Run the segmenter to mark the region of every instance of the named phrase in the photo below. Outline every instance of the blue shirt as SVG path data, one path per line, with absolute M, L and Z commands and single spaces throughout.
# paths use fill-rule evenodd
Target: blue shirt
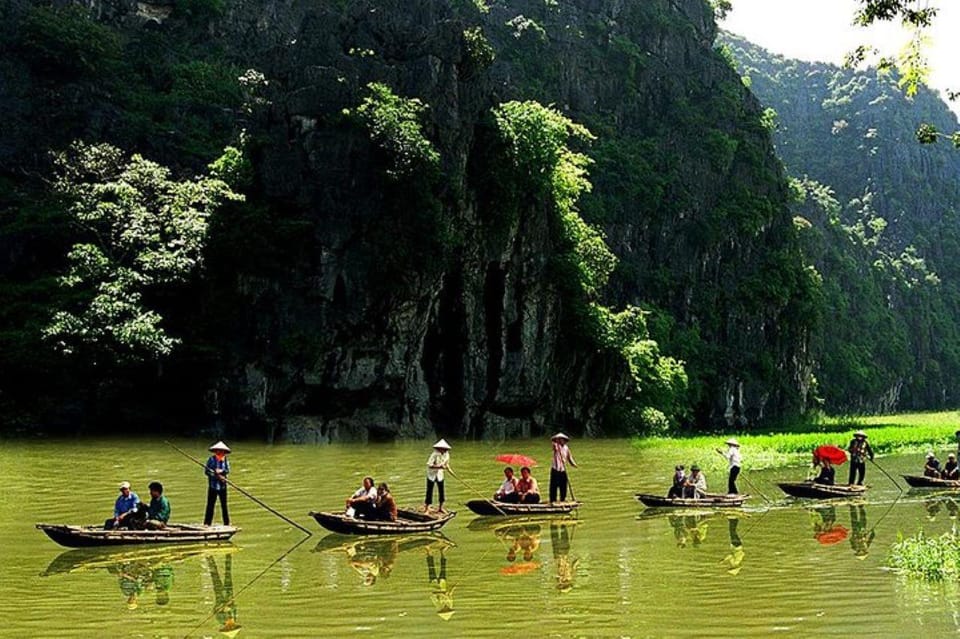
M 122 493 L 115 502 L 114 517 L 115 518 L 134 509 L 140 502 L 138 495 L 131 490 L 126 497 Z
M 206 464 L 206 473 L 208 477 L 208 484 L 211 489 L 218 491 L 226 490 L 227 484 L 219 479 L 216 474 L 215 470 L 221 470 L 224 477 L 230 472 L 229 462 L 225 456 L 221 462 L 215 455 L 211 455 Z

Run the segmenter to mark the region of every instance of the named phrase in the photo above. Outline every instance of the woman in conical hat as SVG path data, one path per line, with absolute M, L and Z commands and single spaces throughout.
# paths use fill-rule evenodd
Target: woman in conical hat
M 740 447 L 739 443 L 736 439 L 731 437 L 725 443 L 728 447 L 726 453 L 720 449 L 715 450 L 727 460 L 729 472 L 728 477 L 728 494 L 738 494 L 736 483 L 737 478 L 741 471 L 741 463 Z
M 567 444 L 570 438 L 562 432 L 558 432 L 551 437 L 553 451 L 549 487 L 550 503 L 556 502 L 559 495 L 560 501 L 565 502 L 568 488 L 567 464 L 578 467 Z
M 438 512 L 444 513 L 445 494 L 444 489 L 444 470 L 449 468 L 450 451 L 451 447 L 445 439 L 441 439 L 433 445 L 433 451 L 428 458 L 427 463 L 426 490 L 423 510 L 428 513 L 432 503 L 434 486 L 436 486 L 438 494 Z
M 208 526 L 212 525 L 215 503 L 219 499 L 221 506 L 223 525 L 227 526 L 230 522 L 227 501 L 227 476 L 230 471 L 230 465 L 226 457 L 232 450 L 221 440 L 210 446 L 209 450 L 213 453 L 208 459 L 205 466 L 205 470 L 208 480 L 207 500 L 204 519 L 204 525 Z

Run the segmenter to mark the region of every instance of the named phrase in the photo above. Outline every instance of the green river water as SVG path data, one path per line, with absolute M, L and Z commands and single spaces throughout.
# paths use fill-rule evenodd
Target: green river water
M 900 576 L 886 568 L 887 555 L 899 532 L 939 534 L 956 525 L 957 506 L 949 497 L 900 492 L 872 466 L 868 467 L 869 496 L 861 504 L 841 503 L 828 507 L 782 499 L 774 481 L 803 479 L 802 467 L 752 473 L 745 448 L 746 478 L 775 502 L 772 508 L 755 496 L 750 507 L 735 513 L 650 513 L 633 499 L 634 492 L 664 492 L 675 460 L 656 459 L 656 451 L 637 452 L 624 440 L 576 441 L 571 446 L 581 467 L 571 472 L 576 497 L 584 502 L 578 518 L 505 523 L 476 518 L 461 504 L 477 495 L 448 475 L 448 506 L 460 512 L 439 536 L 357 542 L 330 536 L 306 515 L 311 510 L 336 510 L 368 473 L 390 484 L 401 505 L 421 502 L 428 442 L 314 447 L 237 443 L 231 459 L 233 481 L 314 532 L 311 538 L 233 491 L 230 495 L 233 523 L 243 528 L 230 545 L 72 551 L 53 544 L 34 523 L 99 523 L 111 513 L 117 482 L 128 479 L 143 498 L 152 479 L 164 482 L 176 522 L 201 521 L 205 488 L 202 470 L 156 439 L 0 443 L 0 542 L 4 572 L 0 585 L 0 637 L 691 637 L 848 636 L 899 637 L 956 635 L 960 630 L 958 584 L 928 584 Z M 548 466 L 536 469 L 544 491 L 548 482 L 549 441 L 517 441 L 498 444 L 453 442 L 452 465 L 463 481 L 492 494 L 502 478 L 494 454 L 521 451 Z M 920 455 L 877 459 L 894 476 L 920 468 Z M 204 459 L 206 442 L 177 441 L 178 445 Z M 708 476 L 713 490 L 726 484 L 718 472 Z

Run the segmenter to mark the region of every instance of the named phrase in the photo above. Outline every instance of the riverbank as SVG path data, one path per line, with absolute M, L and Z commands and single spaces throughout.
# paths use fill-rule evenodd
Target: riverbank
M 933 449 L 941 458 L 956 447 L 955 431 L 960 430 L 960 411 L 943 411 L 934 413 L 918 413 L 850 418 L 846 417 L 826 418 L 818 423 L 802 426 L 795 432 L 749 433 L 729 433 L 705 436 L 665 438 L 639 438 L 632 441 L 633 446 L 639 450 L 654 451 L 660 458 L 686 464 L 697 463 L 706 470 L 721 470 L 726 468 L 726 461 L 713 451 L 718 448 L 724 449 L 723 442 L 730 436 L 736 437 L 741 444 L 745 466 L 755 470 L 786 466 L 809 465 L 811 449 L 822 444 L 831 444 L 846 448 L 855 430 L 862 429 L 868 433 L 870 444 L 878 456 L 896 453 L 922 453 Z

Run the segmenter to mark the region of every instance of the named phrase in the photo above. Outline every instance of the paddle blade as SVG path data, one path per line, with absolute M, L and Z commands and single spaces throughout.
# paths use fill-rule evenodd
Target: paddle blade
M 839 465 L 845 463 L 847 460 L 847 452 L 841 448 L 831 445 L 820 445 L 814 451 L 814 456 L 818 459 L 831 461 L 830 462 L 835 465 Z
M 519 454 L 500 454 L 495 457 L 496 461 L 513 466 L 520 467 L 532 467 L 537 465 L 537 461 L 531 457 Z

